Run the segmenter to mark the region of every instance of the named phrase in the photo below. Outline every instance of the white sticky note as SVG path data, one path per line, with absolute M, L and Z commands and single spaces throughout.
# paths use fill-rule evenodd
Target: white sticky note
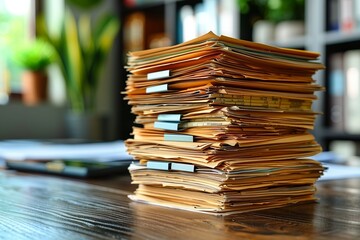
M 162 129 L 166 130 L 170 130 L 177 131 L 179 130 L 179 123 L 171 122 L 162 122 L 156 121 L 154 124 L 154 128 Z
M 157 118 L 158 121 L 162 121 L 175 122 L 180 122 L 181 120 L 181 114 L 159 114 Z
M 168 84 L 163 84 L 161 85 L 153 86 L 146 88 L 146 93 L 151 93 L 164 92 L 168 91 Z
M 174 163 L 171 163 L 171 170 L 177 171 L 194 172 L 195 172 L 195 166 L 191 164 Z
M 147 167 L 148 169 L 163 170 L 169 170 L 170 168 L 170 163 L 168 162 L 152 161 L 148 161 L 147 163 Z
M 147 74 L 147 80 L 154 80 L 166 78 L 170 77 L 170 70 L 164 70 L 162 71 L 161 71 L 150 73 Z
M 194 141 L 194 137 L 192 135 L 180 134 L 164 134 L 164 141 L 173 141 L 188 142 L 192 142 Z

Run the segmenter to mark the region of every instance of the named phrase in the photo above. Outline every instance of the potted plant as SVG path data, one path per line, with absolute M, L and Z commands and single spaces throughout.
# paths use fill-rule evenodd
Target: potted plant
M 91 138 L 88 128 L 96 128 L 91 126 L 97 117 L 95 111 L 96 97 L 98 85 L 101 77 L 101 71 L 104 67 L 105 61 L 109 53 L 116 35 L 119 29 L 119 22 L 116 16 L 108 14 L 98 18 L 92 18 L 89 9 L 102 1 L 94 1 L 89 6 L 89 1 L 71 1 L 71 3 L 80 6 L 84 6 L 78 12 L 77 18 L 71 9 L 66 8 L 64 19 L 59 36 L 51 35 L 47 28 L 44 19 L 39 18 L 38 27 L 41 32 L 52 45 L 56 52 L 56 61 L 62 73 L 65 83 L 65 87 L 70 110 L 67 119 L 70 131 L 70 137 L 85 138 Z
M 12 59 L 16 65 L 20 66 L 25 70 L 22 76 L 22 90 L 23 100 L 25 104 L 30 105 L 34 105 L 46 101 L 47 97 L 47 93 L 48 77 L 46 72 L 46 68 L 49 64 L 53 62 L 54 58 L 54 52 L 51 46 L 45 40 L 37 39 L 31 42 L 24 43 L 16 48 L 14 51 Z
M 285 41 L 294 37 L 304 34 L 304 22 L 305 0 L 238 0 L 238 4 L 240 9 L 241 14 L 248 14 L 253 13 L 252 19 L 253 31 L 252 35 L 254 41 L 262 42 Z

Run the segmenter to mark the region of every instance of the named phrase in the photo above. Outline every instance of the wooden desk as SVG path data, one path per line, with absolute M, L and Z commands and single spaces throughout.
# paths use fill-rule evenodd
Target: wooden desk
M 115 178 L 103 180 L 92 180 L 87 183 L 77 180 L 71 180 L 48 176 L 23 174 L 0 170 L 0 239 L 173 239 L 331 239 L 360 239 L 360 179 L 324 182 L 318 184 L 318 191 L 317 195 L 320 199 L 319 203 L 309 204 L 222 217 L 170 209 L 131 202 L 126 196 L 137 187 L 129 185 L 130 179 L 127 175 Z

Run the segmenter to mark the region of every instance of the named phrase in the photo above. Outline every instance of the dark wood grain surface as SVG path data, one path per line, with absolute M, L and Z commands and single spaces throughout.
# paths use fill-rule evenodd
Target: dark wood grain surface
M 320 199 L 318 203 L 309 204 L 222 217 L 171 209 L 131 202 L 126 196 L 137 187 L 130 185 L 130 177 L 126 175 L 113 178 L 94 180 L 73 180 L 50 176 L 23 174 L 0 170 L 0 239 L 203 239 L 207 240 L 216 239 L 360 239 L 360 179 L 333 181 L 318 183 L 318 191 L 317 195 Z

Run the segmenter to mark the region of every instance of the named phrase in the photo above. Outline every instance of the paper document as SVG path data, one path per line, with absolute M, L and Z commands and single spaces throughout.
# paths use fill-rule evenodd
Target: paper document
M 126 141 L 127 150 L 139 163 L 132 164 L 129 169 L 133 184 L 140 185 L 130 199 L 164 206 L 225 215 L 242 212 L 278 207 L 296 203 L 314 201 L 315 182 L 323 173 L 324 168 L 320 162 L 306 158 L 313 156 L 322 150 L 312 134 L 307 131 L 314 129 L 315 118 L 319 113 L 312 110 L 313 103 L 317 98 L 315 92 L 325 89 L 314 81 L 313 74 L 325 67 L 317 61 L 319 54 L 313 52 L 279 48 L 217 35 L 210 32 L 193 40 L 173 46 L 128 53 L 127 69 L 129 73 L 125 93 L 132 112 L 136 116 L 133 131 L 133 138 Z
M 325 163 L 324 166 L 328 168 L 324 173 L 324 175 L 320 177 L 319 181 L 334 180 L 343 179 L 356 178 L 360 178 L 360 167 L 348 166 L 341 165 L 335 164 L 329 164 Z
M 133 159 L 130 155 L 126 153 L 125 147 L 123 141 L 118 141 L 94 143 L 68 144 L 63 144 L 47 143 L 35 141 L 4 141 L 0 143 L 0 159 L 22 160 L 29 159 L 87 159 L 85 160 L 93 159 L 97 161 L 103 161 L 126 160 Z

